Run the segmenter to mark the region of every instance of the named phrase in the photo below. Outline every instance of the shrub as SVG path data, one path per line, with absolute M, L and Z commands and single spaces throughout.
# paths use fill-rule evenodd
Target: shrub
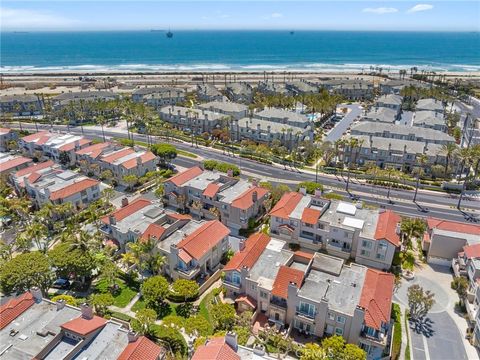
M 203 163 L 205 169 L 208 170 L 216 170 L 220 172 L 227 173 L 229 169 L 233 171 L 233 176 L 239 176 L 240 174 L 240 169 L 235 165 L 223 162 L 219 162 L 215 160 L 205 160 Z
M 392 344 L 392 360 L 397 360 L 400 354 L 401 345 L 402 341 L 401 315 L 401 310 L 399 305 L 397 304 L 392 304 L 392 317 L 394 321 L 394 330 Z
M 314 194 L 315 190 L 322 190 L 323 192 L 323 185 L 318 183 L 309 181 L 305 181 L 298 184 L 297 191 L 301 188 L 305 188 L 307 193 L 310 194 Z

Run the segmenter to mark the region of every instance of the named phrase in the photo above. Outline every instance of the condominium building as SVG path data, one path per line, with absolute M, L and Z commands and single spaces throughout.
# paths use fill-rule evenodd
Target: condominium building
M 8 128 L 0 128 L 0 151 L 7 151 L 9 147 L 9 143 L 13 141 L 17 141 L 18 139 L 18 133 Z
M 147 87 L 136 89 L 132 94 L 132 101 L 138 103 L 144 103 L 153 107 L 157 110 L 166 105 L 174 105 L 181 102 L 185 101 L 185 90 L 180 88 L 168 87 Z
M 42 162 L 33 164 L 27 167 L 17 171 L 10 173 L 10 179 L 16 190 L 18 194 L 25 192 L 25 186 L 24 179 L 27 179 L 32 175 L 31 180 L 39 175 L 33 175 L 32 174 L 40 174 L 49 173 L 55 170 L 59 170 L 62 168 L 57 164 L 51 160 L 49 160 Z
M 206 83 L 207 84 L 198 84 L 196 90 L 197 98 L 201 101 L 209 102 L 212 101 L 222 101 L 224 100 L 224 96 L 214 85 Z
M 340 95 L 348 99 L 353 100 L 363 100 L 372 99 L 374 96 L 374 86 L 372 82 L 362 80 L 352 79 L 334 79 L 330 80 L 324 81 L 320 85 L 332 93 Z
M 426 88 L 428 85 L 422 82 L 414 80 L 406 79 L 400 80 L 390 80 L 384 81 L 380 83 L 380 90 L 381 94 L 399 94 L 405 87 L 412 86 L 419 88 Z
M 399 95 L 395 94 L 388 94 L 378 97 L 375 103 L 375 107 L 382 107 L 391 109 L 396 111 L 398 116 L 401 111 L 402 104 L 403 100 L 403 97 Z
M 354 259 L 357 263 L 380 269 L 390 269 L 394 254 L 400 247 L 399 227 L 400 217 L 392 211 L 363 209 L 352 203 L 323 199 L 319 190 L 314 196 L 307 195 L 302 188 L 300 193 L 294 192 L 286 193 L 270 212 L 270 230 L 271 234 L 285 240 L 289 243 L 300 245 L 301 249 L 312 251 L 324 250 L 328 253 L 344 259 Z
M 373 122 L 378 123 L 384 123 L 391 124 L 395 123 L 395 121 L 399 119 L 399 112 L 394 109 L 386 107 L 374 107 L 363 116 L 364 120 Z
M 40 289 L 34 288 L 30 291 L 15 297 L 0 306 L 1 319 L 0 324 L 0 342 L 2 346 L 2 357 L 9 359 L 35 359 L 42 360 L 75 359 L 132 360 L 138 359 L 147 360 L 160 360 L 165 358 L 166 350 L 143 336 L 138 336 L 123 325 L 113 320 L 108 320 L 95 315 L 91 306 L 83 304 L 78 308 L 66 304 L 64 300 L 58 300 L 56 303 L 42 297 Z
M 415 108 L 416 111 L 432 111 L 442 115 L 444 114 L 444 106 L 442 102 L 442 101 L 432 98 L 425 98 L 427 99 L 422 99 L 418 100 L 416 105 Z
M 234 235 L 242 229 L 248 229 L 250 219 L 256 220 L 265 213 L 264 202 L 267 198 L 269 193 L 267 189 L 258 186 L 243 179 L 234 178 L 229 174 L 225 174 L 215 171 L 204 170 L 199 167 L 193 167 L 170 178 L 164 184 L 165 193 L 164 199 L 167 204 L 182 211 L 186 211 L 195 217 L 209 219 L 218 219 L 230 229 Z
M 235 300 L 240 311 L 246 309 L 262 313 L 273 323 L 282 328 L 288 325 L 288 336 L 296 332 L 319 337 L 334 335 L 343 336 L 348 343 L 356 344 L 366 351 L 369 359 L 377 359 L 388 355 L 391 335 L 391 307 L 395 276 L 354 263 L 347 265 L 343 259 L 319 253 L 311 254 L 286 250 L 286 242 L 278 239 L 272 239 L 265 245 L 265 240 L 257 237 L 256 246 L 249 246 L 250 237 L 244 249 L 237 253 L 231 260 L 235 265 L 227 264 L 223 284 L 227 291 L 227 296 Z M 239 273 L 237 265 L 248 262 Z
M 83 208 L 93 201 L 100 199 L 100 182 L 95 180 L 68 170 L 64 171 L 54 167 L 50 167 L 33 172 L 27 177 L 23 177 L 23 183 L 26 192 L 38 208 L 47 203 L 60 204 L 71 203 L 75 209 L 79 209 Z
M 275 81 L 265 80 L 267 81 L 262 81 L 258 83 L 257 87 L 257 91 L 258 91 L 264 94 L 270 95 L 279 94 L 283 94 L 285 95 L 290 91 L 294 89 L 288 89 L 286 83 L 280 82 L 273 82 Z
M 43 113 L 43 102 L 41 98 L 35 95 L 26 94 L 24 95 L 6 95 L 0 96 L 0 112 L 5 115 L 16 116 L 28 116 L 39 115 Z
M 162 120 L 170 123 L 181 130 L 192 132 L 196 134 L 201 134 L 205 132 L 210 133 L 215 129 L 226 125 L 228 120 L 227 120 L 225 115 L 215 112 L 203 109 L 194 109 L 178 106 L 167 106 L 160 109 L 159 113 Z
M 25 168 L 29 166 L 33 163 L 32 159 L 26 157 L 14 155 L 8 153 L 4 153 L 0 152 L 0 174 L 1 176 L 10 174 L 11 173 Z
M 274 122 L 288 126 L 292 126 L 296 127 L 305 128 L 312 125 L 313 120 L 306 115 L 301 113 L 283 109 L 277 108 L 267 108 L 255 113 L 254 117 L 261 120 L 272 122 Z
M 421 111 L 415 111 L 413 119 L 413 126 L 420 127 L 428 128 L 444 132 L 448 131 L 447 130 L 447 125 L 443 113 L 438 112 L 429 110 L 423 110 Z
M 228 118 L 235 119 L 239 119 L 244 117 L 248 115 L 248 106 L 239 103 L 227 101 L 212 101 L 207 103 L 201 104 L 198 105 L 198 108 L 207 111 L 207 110 L 221 115 Z
M 463 125 L 462 133 L 463 135 L 461 141 L 461 145 L 465 147 L 471 145 L 480 144 L 480 118 L 474 118 L 470 116 L 466 116 Z
M 287 82 L 285 83 L 285 87 L 288 92 L 293 95 L 307 94 L 318 93 L 320 88 L 316 85 L 311 83 L 304 80 L 295 80 L 297 81 L 293 81 Z
M 60 94 L 52 98 L 53 107 L 56 109 L 60 109 L 68 106 L 73 103 L 89 102 L 94 101 L 108 101 L 117 99 L 118 95 L 112 92 L 106 91 L 98 91 L 97 90 L 93 91 L 69 92 Z
M 250 103 L 252 99 L 253 95 L 253 89 L 251 85 L 245 82 L 236 82 L 232 83 L 228 83 L 225 87 L 226 94 L 230 101 L 237 102 L 246 103 Z

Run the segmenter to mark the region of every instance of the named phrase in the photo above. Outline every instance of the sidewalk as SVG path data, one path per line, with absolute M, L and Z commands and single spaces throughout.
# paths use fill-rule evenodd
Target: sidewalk
M 139 299 L 140 299 L 141 295 L 139 291 L 132 299 L 124 308 L 120 308 L 116 306 L 112 305 L 108 308 L 113 311 L 121 313 L 129 316 L 135 318 L 136 315 L 135 312 L 131 311 L 131 309 L 134 305 Z

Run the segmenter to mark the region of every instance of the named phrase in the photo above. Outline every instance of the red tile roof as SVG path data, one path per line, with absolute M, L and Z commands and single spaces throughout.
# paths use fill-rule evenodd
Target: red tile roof
M 364 321 L 367 326 L 376 329 L 380 329 L 382 322 L 386 323 L 390 321 L 392 300 L 394 285 L 394 275 L 377 270 L 368 269 L 366 275 L 362 290 L 359 306 L 365 309 L 365 317 Z
M 288 293 L 288 287 L 291 282 L 296 283 L 298 289 L 302 284 L 304 276 L 303 272 L 297 269 L 291 268 L 287 266 L 282 265 L 279 269 L 271 290 L 271 294 L 282 298 L 287 299 Z
M 87 335 L 101 328 L 106 324 L 107 320 L 101 317 L 97 316 L 93 316 L 90 320 L 81 316 L 65 323 L 61 327 L 62 329 L 73 332 L 82 336 Z
M 17 157 L 10 160 L 0 163 L 0 172 L 7 171 L 11 169 L 13 169 L 21 165 L 32 162 L 32 159 L 24 157 Z
M 303 196 L 302 194 L 295 192 L 290 192 L 283 195 L 282 197 L 277 203 L 274 208 L 270 211 L 269 215 L 277 217 L 284 219 L 288 219 L 290 215 L 295 208 L 301 200 Z
M 464 254 L 468 259 L 479 258 L 480 258 L 480 244 L 475 244 L 473 245 L 468 245 L 463 247 L 464 253 Z
M 140 198 L 135 200 L 128 205 L 110 214 L 115 217 L 116 221 L 120 221 L 129 216 L 133 214 L 147 206 L 153 204 L 148 200 Z M 104 223 L 108 223 L 109 219 L 109 216 L 105 216 L 102 220 Z
M 49 134 L 49 132 L 47 131 L 42 131 L 22 137 L 22 140 L 25 142 L 31 142 L 36 140 L 40 138 L 45 135 Z
M 207 197 L 213 198 L 217 193 L 221 186 L 215 183 L 209 183 L 206 188 L 203 192 L 203 195 Z
M 400 246 L 400 237 L 396 230 L 398 225 L 401 221 L 401 217 L 390 209 L 379 214 L 377 225 L 374 237 L 377 240 L 386 240 L 393 244 L 396 247 Z
M 319 210 L 310 208 L 305 208 L 302 214 L 302 222 L 308 224 L 314 225 L 317 224 L 319 217 L 320 219 L 321 213 Z
M 199 175 L 203 173 L 203 171 L 200 167 L 196 166 L 195 166 L 175 175 L 166 181 L 171 181 L 174 185 L 179 186 L 183 185 L 183 184 Z
M 42 175 L 36 172 L 34 172 L 30 174 L 27 179 L 28 179 L 28 182 L 32 184 L 36 182 L 41 176 Z
M 49 160 L 44 162 L 35 164 L 26 168 L 20 170 L 15 173 L 16 178 L 17 177 L 24 176 L 43 169 L 50 167 L 55 165 L 55 163 L 51 160 Z
M 156 344 L 144 336 L 140 336 L 136 341 L 130 342 L 120 355 L 117 360 L 157 360 L 160 354 L 164 353 L 164 349 L 160 346 Z
M 124 148 L 113 153 L 104 155 L 101 159 L 103 161 L 108 163 L 112 163 L 121 158 L 131 154 L 135 152 L 133 149 L 128 147 L 129 148 Z
M 44 145 L 52 136 L 52 134 L 48 134 L 41 136 L 35 143 L 38 145 Z
M 189 215 L 174 213 L 167 213 L 167 216 L 172 218 L 176 220 L 190 220 L 191 218 L 191 216 Z
M 206 344 L 198 347 L 193 356 L 191 360 L 241 360 L 240 356 L 236 354 L 234 350 L 230 346 L 226 344 L 224 338 L 213 338 L 215 339 L 208 340 Z
M 181 249 L 180 249 L 178 253 L 179 258 L 186 264 L 187 264 L 193 259 L 185 250 Z
M 0 135 L 2 135 L 10 133 L 11 129 L 9 128 L 1 128 L 0 126 Z
M 294 254 L 297 256 L 305 258 L 309 260 L 311 260 L 312 259 L 314 255 L 313 254 L 298 250 L 297 252 L 296 250 Z
M 236 270 L 240 271 L 244 267 L 251 269 L 258 259 L 270 241 L 271 237 L 263 233 L 255 233 L 248 238 L 245 242 L 245 248 L 241 251 L 236 253 L 226 265 L 223 270 L 225 271 Z
M 242 210 L 246 210 L 250 208 L 250 207 L 254 205 L 253 200 L 253 193 L 257 191 L 257 198 L 260 199 L 265 196 L 268 192 L 268 190 L 264 188 L 255 186 L 250 188 L 235 199 L 233 200 L 232 205 L 233 207 L 238 208 Z
M 162 236 L 166 230 L 164 227 L 153 223 L 154 224 L 150 224 L 142 235 L 140 239 L 140 241 L 146 241 L 150 239 L 151 237 L 155 237 L 157 241 L 161 239 Z
M 12 299 L 6 303 L 0 306 L 0 330 L 4 329 L 7 326 L 14 320 L 32 306 L 35 302 L 31 293 L 27 292 L 22 295 L 14 299 Z
M 204 256 L 212 247 L 216 245 L 226 236 L 230 234 L 230 231 L 227 227 L 217 220 L 213 220 L 205 223 L 178 243 L 177 247 L 185 251 L 193 258 L 198 260 Z
M 252 308 L 255 309 L 257 306 L 257 301 L 248 295 L 240 295 L 242 296 L 238 296 L 235 300 L 235 302 L 243 302 L 247 304 Z
M 50 200 L 53 201 L 59 199 L 63 199 L 73 195 L 87 189 L 99 184 L 99 181 L 90 178 L 86 178 L 55 191 L 50 194 Z
M 475 235 L 480 235 L 480 225 L 468 224 L 460 222 L 444 220 L 433 218 L 427 218 L 427 224 L 429 229 L 434 229 L 434 228 L 442 230 Z
M 102 150 L 110 146 L 112 144 L 109 142 L 102 142 L 104 143 L 100 143 L 94 144 L 79 150 L 75 152 L 77 155 L 89 155 L 92 157 L 97 157 L 92 154 L 97 154 L 97 156 L 100 154 L 101 150 Z
M 59 147 L 60 152 L 61 151 L 70 151 L 75 149 L 75 143 L 74 141 Z M 79 146 L 81 146 L 92 143 L 90 142 L 92 141 L 84 138 L 83 138 L 81 139 L 79 139 Z
M 152 152 L 148 151 L 141 155 L 140 154 L 140 158 L 142 162 L 142 163 L 146 163 L 152 160 L 156 159 L 156 157 Z M 134 158 L 130 159 L 121 164 L 121 165 L 127 169 L 135 168 L 137 165 L 137 157 Z

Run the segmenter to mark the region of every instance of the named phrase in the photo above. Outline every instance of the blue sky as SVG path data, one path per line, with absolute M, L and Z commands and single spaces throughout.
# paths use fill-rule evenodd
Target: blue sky
M 480 1 L 340 1 L 209 1 L 67 1 L 13 1 L 3 0 L 0 6 L 0 21 L 2 31 L 71 30 L 133 30 L 164 29 L 169 27 L 175 30 L 186 29 L 279 29 L 364 30 L 480 31 Z

